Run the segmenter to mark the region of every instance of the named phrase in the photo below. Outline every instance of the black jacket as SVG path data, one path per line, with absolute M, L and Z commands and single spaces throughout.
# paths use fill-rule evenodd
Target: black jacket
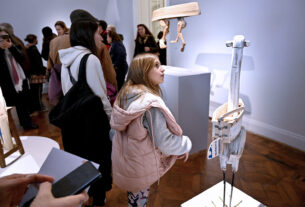
M 138 37 L 135 41 L 135 46 L 134 57 L 139 54 L 144 53 L 145 53 L 144 47 L 149 47 L 150 49 L 151 50 L 147 53 L 157 53 L 158 51 L 158 47 L 156 42 L 153 36 L 149 35 L 148 35 L 144 38 Z
M 110 54 L 112 62 L 113 63 L 116 70 L 116 71 L 120 71 L 126 73 L 128 68 L 128 65 L 126 59 L 126 50 L 122 42 L 120 41 L 116 41 L 111 44 Z
M 14 85 L 12 81 L 8 66 L 5 57 L 5 51 L 2 49 L 0 49 L 0 86 L 2 90 L 2 92 L 8 106 L 15 106 L 17 101 L 19 100 L 18 98 L 18 94 L 15 89 Z M 25 57 L 22 51 L 22 49 L 17 46 L 12 46 L 9 50 L 16 61 L 21 65 L 21 64 L 24 60 Z M 25 82 L 24 80 L 24 86 L 25 84 L 26 80 Z
M 28 48 L 27 49 L 28 56 L 30 61 L 30 75 L 44 75 L 45 73 L 45 71 L 41 57 L 41 55 L 36 46 L 34 45 Z

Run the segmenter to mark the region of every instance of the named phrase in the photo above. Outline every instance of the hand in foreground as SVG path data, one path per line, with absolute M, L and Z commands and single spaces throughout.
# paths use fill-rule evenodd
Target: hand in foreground
M 10 48 L 11 46 L 12 48 L 12 44 L 13 45 L 11 40 L 9 39 L 4 39 L 0 41 L 0 48 L 5 50 L 6 49 Z
M 181 159 L 185 158 L 184 159 L 184 162 L 186 162 L 189 156 L 189 153 L 185 153 L 185 154 L 180 155 L 176 158 Z
M 40 206 L 49 207 L 76 207 L 80 205 L 88 200 L 88 195 L 84 190 L 82 193 L 75 195 L 68 196 L 60 198 L 54 198 L 54 197 L 51 192 L 52 184 L 48 182 L 45 182 L 40 185 L 38 193 L 36 197 L 31 204 L 30 207 L 42 207 Z
M 15 206 L 19 204 L 26 191 L 29 184 L 39 183 L 47 181 L 52 182 L 53 182 L 53 178 L 49 176 L 42 175 L 36 174 L 12 174 L 14 175 L 7 176 L 0 178 L 0 200 L 1 206 Z
M 148 47 L 144 47 L 144 51 L 147 52 L 151 51 L 150 50 L 150 48 Z

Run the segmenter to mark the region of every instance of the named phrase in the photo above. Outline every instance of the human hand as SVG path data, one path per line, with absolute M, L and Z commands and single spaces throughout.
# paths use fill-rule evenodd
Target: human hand
M 0 178 L 0 196 L 1 206 L 15 206 L 19 204 L 26 191 L 29 184 L 45 182 L 46 181 L 53 182 L 53 178 L 49 176 L 36 174 L 12 174 L 14 175 L 7 176 Z
M 5 50 L 6 49 L 10 48 L 11 46 L 12 48 L 12 44 L 13 45 L 11 40 L 9 39 L 0 39 L 0 48 Z
M 144 51 L 147 52 L 151 51 L 150 50 L 150 48 L 148 47 L 144 47 Z
M 178 156 L 178 159 L 184 159 L 184 162 L 186 162 L 189 156 L 189 152 L 186 153 Z
M 68 196 L 60 198 L 54 198 L 51 191 L 52 185 L 51 183 L 47 182 L 45 182 L 40 185 L 38 193 L 36 197 L 31 204 L 30 207 L 42 207 L 40 206 L 49 207 L 76 207 L 80 205 L 88 200 L 88 195 L 84 190 L 82 193 L 75 195 Z
M 29 43 L 24 46 L 27 48 L 28 48 L 36 44 L 34 43 Z

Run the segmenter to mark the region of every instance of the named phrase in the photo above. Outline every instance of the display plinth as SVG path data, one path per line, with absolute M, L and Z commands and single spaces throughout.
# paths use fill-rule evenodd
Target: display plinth
M 223 200 L 223 187 L 224 189 L 223 181 L 222 181 L 189 200 L 182 204 L 181 203 L 181 207 L 222 207 L 223 205 L 222 198 Z M 233 187 L 233 194 L 231 206 L 234 207 L 267 207 L 261 203 L 248 195 L 237 188 Z M 230 184 L 226 182 L 226 205 L 229 206 L 230 194 L 231 190 L 231 186 Z
M 192 147 L 191 154 L 207 148 L 208 131 L 209 109 L 210 85 L 210 74 L 201 70 L 196 70 L 167 66 L 163 66 L 165 70 L 164 82 L 161 86 L 163 93 L 163 97 L 166 104 L 173 114 L 177 122 L 181 127 L 183 131 L 183 134 L 189 136 L 192 142 Z
M 37 173 L 49 153 L 53 147 L 59 149 L 59 144 L 55 141 L 51 139 L 46 137 L 34 136 L 21 136 L 20 139 L 23 145 L 25 153 L 22 155 L 18 150 L 6 158 L 8 165 L 4 168 L 0 168 L 0 177 L 1 177 L 15 173 Z

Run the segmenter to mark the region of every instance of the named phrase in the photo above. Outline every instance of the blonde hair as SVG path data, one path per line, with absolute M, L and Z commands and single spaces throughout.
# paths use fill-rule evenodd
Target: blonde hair
M 113 25 L 108 25 L 107 28 L 110 32 L 111 31 L 116 32 L 116 27 Z
M 162 91 L 159 85 L 155 85 L 149 78 L 148 75 L 149 71 L 153 69 L 155 62 L 155 61 L 159 57 L 155 55 L 150 53 L 144 53 L 139 55 L 138 55 L 132 60 L 127 77 L 127 79 L 125 83 L 119 93 L 117 99 L 119 107 L 123 108 L 123 107 L 127 100 L 127 96 L 130 92 L 131 87 L 132 88 L 136 88 L 140 89 L 144 91 L 149 91 L 149 92 L 159 96 L 162 96 Z

